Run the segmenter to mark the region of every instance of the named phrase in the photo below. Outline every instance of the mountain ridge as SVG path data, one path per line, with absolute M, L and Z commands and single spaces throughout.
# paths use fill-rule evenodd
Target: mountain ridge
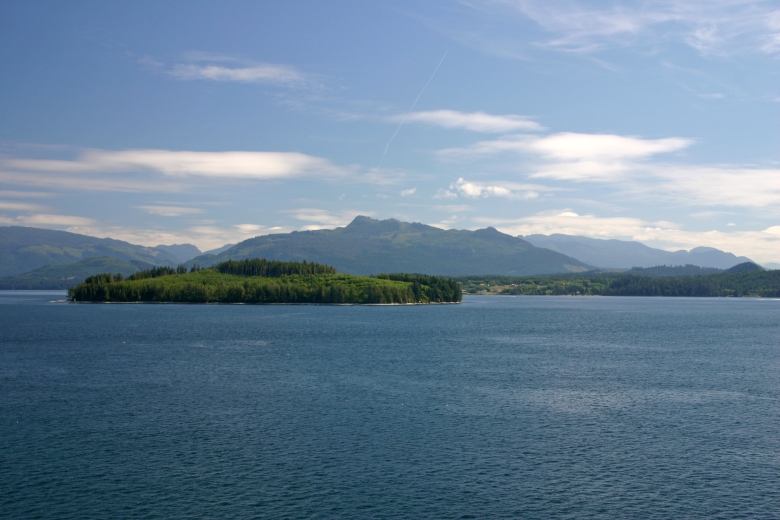
M 451 276 L 461 274 L 481 273 L 490 274 L 536 274 L 585 271 L 591 268 L 588 264 L 562 254 L 534 246 L 528 242 L 490 228 L 475 230 L 445 230 L 417 222 L 404 222 L 394 219 L 378 220 L 359 215 L 347 226 L 328 230 L 296 231 L 289 233 L 265 235 L 246 240 L 217 255 L 204 255 L 188 261 L 185 265 L 208 265 L 230 259 L 238 260 L 254 257 L 290 261 L 308 260 L 332 265 L 342 272 L 352 274 L 375 274 L 385 272 L 409 272 Z
M 575 235 L 556 234 L 546 235 L 535 234 L 520 237 L 535 245 L 563 253 L 600 268 L 610 268 L 629 269 L 633 267 L 653 267 L 661 265 L 693 265 L 706 268 L 727 269 L 741 263 L 754 261 L 746 257 L 742 257 L 710 247 L 699 246 L 688 251 L 682 250 L 670 252 L 650 247 L 638 242 L 613 239 L 599 239 Z

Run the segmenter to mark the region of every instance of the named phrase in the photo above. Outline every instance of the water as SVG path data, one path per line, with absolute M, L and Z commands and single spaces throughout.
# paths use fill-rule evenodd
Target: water
M 292 306 L 85 305 L 51 304 L 61 293 L 0 292 L 0 516 L 7 518 L 523 518 L 780 518 L 780 301 L 747 299 L 673 299 L 558 297 L 466 297 L 462 305 L 402 307 Z

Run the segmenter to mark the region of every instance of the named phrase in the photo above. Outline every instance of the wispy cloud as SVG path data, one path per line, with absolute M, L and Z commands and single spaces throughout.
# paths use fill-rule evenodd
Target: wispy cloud
M 127 172 L 149 170 L 170 176 L 192 176 L 267 179 L 289 178 L 308 175 L 317 176 L 342 176 L 345 172 L 333 166 L 325 159 L 294 152 L 255 152 L 241 151 L 207 152 L 143 149 L 121 151 L 87 150 L 76 160 L 24 159 L 5 159 L 2 164 L 9 170 L 60 172 Z
M 200 80 L 222 82 L 231 82 L 265 84 L 290 87 L 300 87 L 311 83 L 312 79 L 292 66 L 283 64 L 261 63 L 218 54 L 198 52 L 190 52 L 185 55 L 187 63 L 176 63 L 170 66 L 160 61 L 150 57 L 141 58 L 141 63 L 156 72 L 168 75 L 180 80 L 191 81 Z
M 411 196 L 415 194 L 417 190 L 417 188 L 410 188 L 401 191 L 400 194 L 403 197 Z
M 40 227 L 61 227 L 84 226 L 89 226 L 95 224 L 95 220 L 85 217 L 41 213 L 37 214 L 22 215 L 15 217 L 8 217 L 0 216 L 0 223 L 8 225 Z
M 176 217 L 203 213 L 203 210 L 199 208 L 172 206 L 156 206 L 138 206 L 136 207 L 152 215 L 155 215 L 167 217 Z
M 730 54 L 746 52 L 773 54 L 780 52 L 780 10 L 775 2 L 758 0 L 726 0 L 692 1 L 652 0 L 639 3 L 622 1 L 600 4 L 570 0 L 506 0 L 495 2 L 480 2 L 486 10 L 497 4 L 510 7 L 523 16 L 532 20 L 552 36 L 536 44 L 540 46 L 572 52 L 592 52 L 616 46 L 656 45 L 666 42 L 680 42 L 688 45 L 703 54 Z
M 48 208 L 39 205 L 33 204 L 12 202 L 0 201 L 0 210 L 19 211 L 46 211 Z
M 55 194 L 47 192 L 34 192 L 26 191 L 4 190 L 0 190 L 0 197 L 17 198 L 51 198 L 55 196 Z
M 183 191 L 187 188 L 182 182 L 162 181 L 158 179 L 138 178 L 131 178 L 97 174 L 87 175 L 64 175 L 55 170 L 49 172 L 11 171 L 0 170 L 0 182 L 15 185 L 34 186 L 50 189 L 85 191 L 98 191 L 136 193 L 143 192 L 158 192 L 175 193 Z
M 226 81 L 249 83 L 272 83 L 288 85 L 295 85 L 303 83 L 304 76 L 292 67 L 280 65 L 262 64 L 246 67 L 238 67 L 234 68 L 216 65 L 176 64 L 168 73 L 178 79 L 187 80 L 201 80 Z
M 540 131 L 545 129 L 536 122 L 524 116 L 516 115 L 495 115 L 482 112 L 472 112 L 468 113 L 451 110 L 438 110 L 432 111 L 412 112 L 406 115 L 395 116 L 389 119 L 394 122 L 400 122 L 405 119 L 407 123 L 420 123 L 454 129 L 463 129 L 476 132 L 497 133 L 503 133 L 521 131 Z

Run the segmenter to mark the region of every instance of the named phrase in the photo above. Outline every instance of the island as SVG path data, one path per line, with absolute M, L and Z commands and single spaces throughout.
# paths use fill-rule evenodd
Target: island
M 339 273 L 332 266 L 307 262 L 287 262 L 256 258 L 244 260 L 228 260 L 208 268 L 192 267 L 157 267 L 135 273 L 125 278 L 121 273 L 90 276 L 82 283 L 68 290 L 68 302 L 83 302 L 127 303 L 134 302 L 167 303 L 295 304 L 405 304 L 460 303 L 462 295 L 460 284 L 448 278 L 416 274 L 381 274 L 374 276 L 357 276 Z

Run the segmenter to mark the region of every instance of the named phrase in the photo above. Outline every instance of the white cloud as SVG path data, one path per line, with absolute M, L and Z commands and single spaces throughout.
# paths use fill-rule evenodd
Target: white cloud
M 198 208 L 171 206 L 138 206 L 137 208 L 142 210 L 152 215 L 155 215 L 169 217 L 175 217 L 203 213 L 203 210 Z
M 643 158 L 662 153 L 667 153 L 681 150 L 691 145 L 693 141 L 688 139 L 676 138 L 669 138 L 650 140 L 638 138 L 607 134 L 586 134 L 565 132 L 531 140 L 527 143 L 528 149 L 555 160 L 572 161 L 634 159 Z
M 540 195 L 537 190 L 548 188 L 538 185 L 528 185 L 513 183 L 501 182 L 493 184 L 489 184 L 467 181 L 460 177 L 456 182 L 451 184 L 447 193 L 451 193 L 468 198 L 476 198 L 499 197 L 524 200 L 536 198 Z
M 400 194 L 403 198 L 404 197 L 410 196 L 415 194 L 417 190 L 417 188 L 409 188 L 411 189 L 406 189 L 401 191 Z
M 396 116 L 390 119 L 395 122 L 422 123 L 447 128 L 463 129 L 477 132 L 502 133 L 520 131 L 541 131 L 544 127 L 524 116 L 514 115 L 494 115 L 483 112 L 475 112 L 467 113 L 450 110 L 413 112 L 406 115 Z
M 506 153 L 533 154 L 548 160 L 573 162 L 614 161 L 646 158 L 657 154 L 678 151 L 689 146 L 694 142 L 690 139 L 676 138 L 668 138 L 651 140 L 610 134 L 588 134 L 564 132 L 541 137 L 531 136 L 522 134 L 507 136 L 494 140 L 483 141 L 465 148 L 454 148 L 441 150 L 439 154 L 444 157 L 451 156 L 462 157 L 492 155 Z
M 652 222 L 630 217 L 600 217 L 593 215 L 580 215 L 568 209 L 554 211 L 542 212 L 531 216 L 515 219 L 501 219 L 478 217 L 473 220 L 483 225 L 491 225 L 503 232 L 514 235 L 549 234 L 557 233 L 586 236 L 605 239 L 612 238 L 635 240 L 668 250 L 689 249 L 700 246 L 713 247 L 739 255 L 747 256 L 759 262 L 780 261 L 780 226 L 774 226 L 761 231 L 739 231 L 723 232 L 718 230 L 704 231 L 686 231 L 683 226 L 674 222 L 662 221 Z
M 550 179 L 560 181 L 597 182 L 610 185 L 621 194 L 636 200 L 653 200 L 669 202 L 685 206 L 708 206 L 764 208 L 780 207 L 780 169 L 755 167 L 688 165 L 657 162 L 656 156 L 684 150 L 694 142 L 689 139 L 679 138 L 647 139 L 606 134 L 557 133 L 547 136 L 514 135 L 481 142 L 465 148 L 443 150 L 438 153 L 444 158 L 456 157 L 461 158 L 508 155 L 514 169 L 520 164 L 530 179 Z M 439 198 L 456 194 L 452 186 L 449 191 L 440 193 Z
M 440 189 L 436 191 L 438 192 L 432 197 L 435 199 L 454 199 L 458 198 L 458 194 L 454 192 L 449 190 Z

